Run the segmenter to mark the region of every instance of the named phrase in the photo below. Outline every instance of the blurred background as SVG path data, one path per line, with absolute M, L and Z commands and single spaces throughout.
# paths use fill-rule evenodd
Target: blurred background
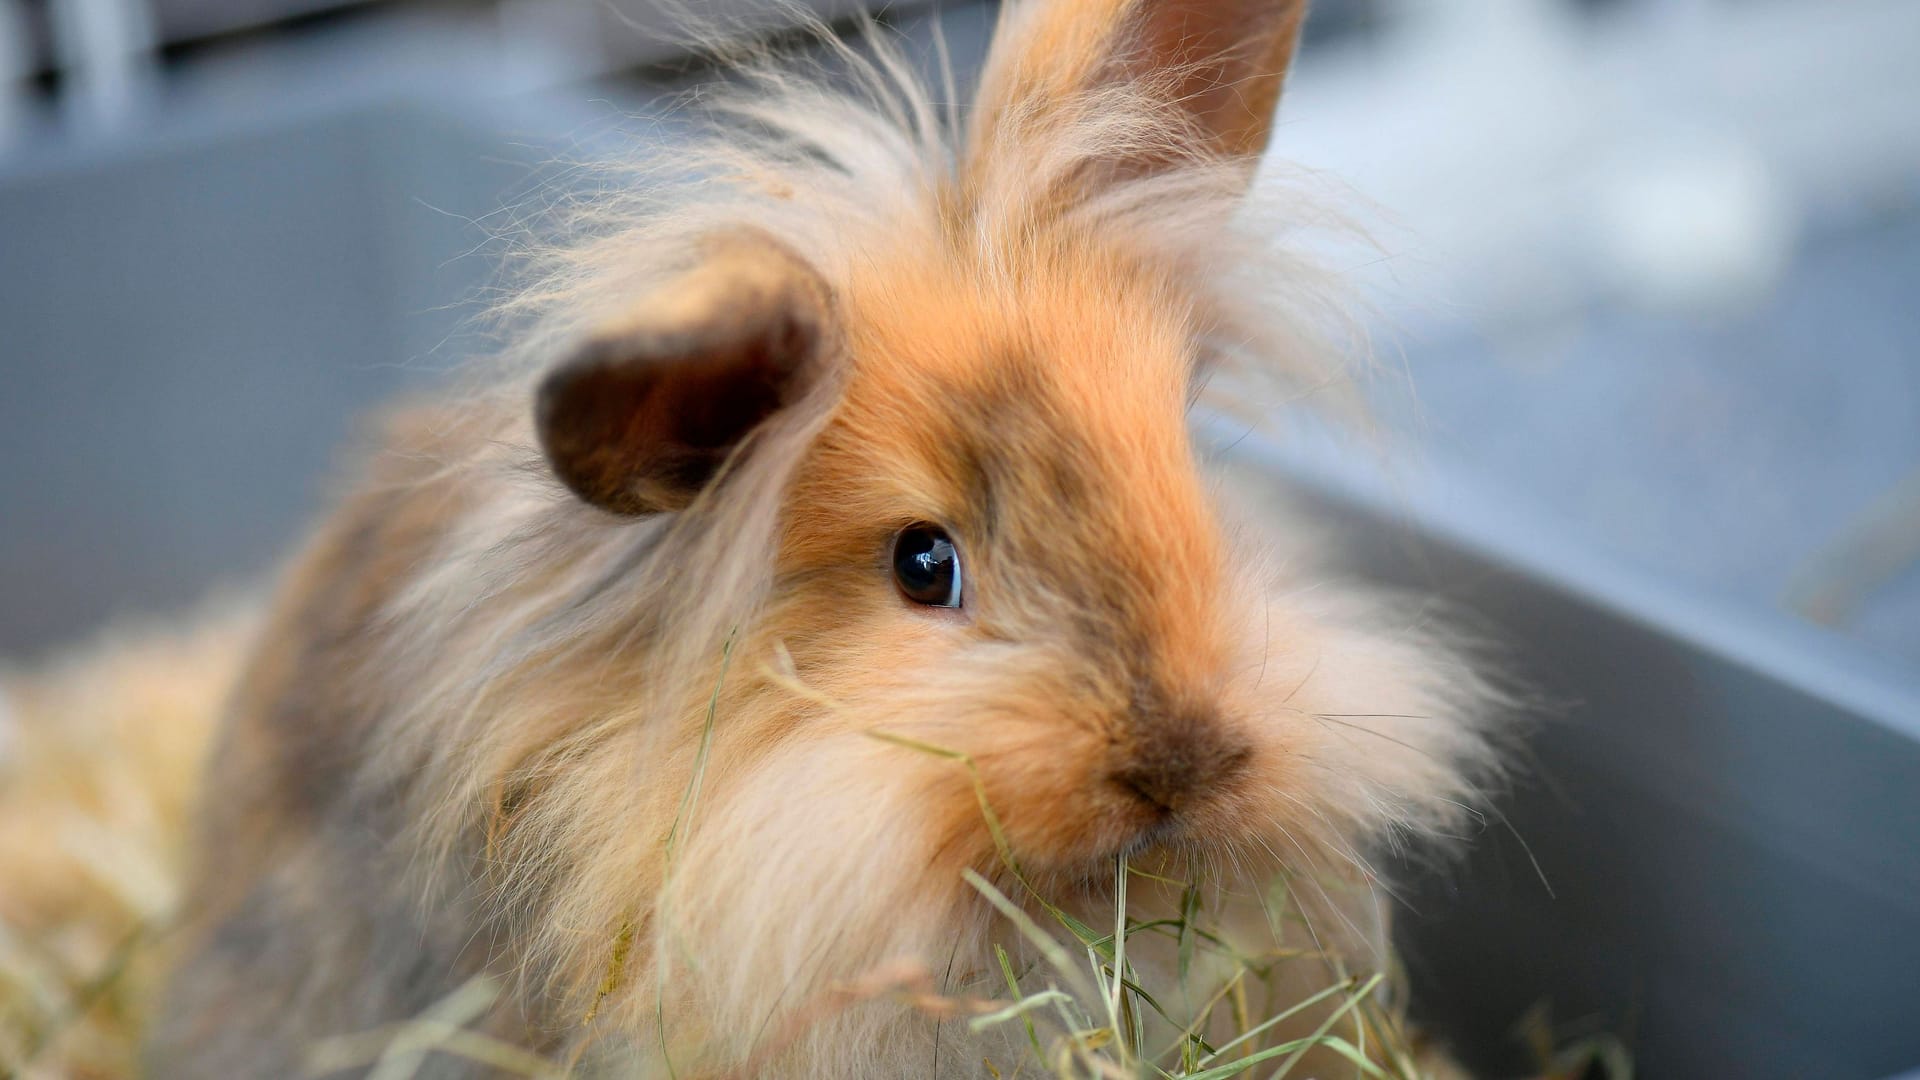
M 1920 4 L 1910 0 L 1318 0 L 1282 112 L 1270 182 L 1335 185 L 1374 243 L 1328 256 L 1371 304 L 1382 446 L 1360 455 L 1311 437 L 1258 439 L 1242 450 L 1352 524 L 1381 575 L 1444 591 L 1480 614 L 1559 715 L 1535 746 L 1547 782 L 1514 798 L 1511 828 L 1423 898 L 1410 957 L 1430 996 L 1428 1009 L 1497 1072 L 1527 1008 L 1625 1034 L 1651 1076 L 1888 1076 L 1919 1065 L 1920 966 L 1920 343 Z M 322 505 L 334 459 L 365 407 L 455 364 L 482 342 L 471 321 L 526 215 L 598 157 L 672 152 L 677 95 L 702 77 L 652 0 L 0 0 L 0 657 L 36 657 L 117 615 L 178 611 L 215 585 L 264 575 Z M 984 50 L 993 3 L 891 4 L 879 18 L 925 58 L 942 35 L 964 82 Z M 777 35 L 786 19 L 749 0 L 688 4 Z M 861 0 L 813 4 L 850 34 Z

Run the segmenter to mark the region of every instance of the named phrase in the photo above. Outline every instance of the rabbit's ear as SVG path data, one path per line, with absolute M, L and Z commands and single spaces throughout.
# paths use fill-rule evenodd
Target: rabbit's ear
M 815 270 L 775 241 L 756 233 L 740 233 L 711 242 L 696 266 L 646 299 L 634 311 L 595 331 L 545 376 L 537 394 L 536 425 L 540 445 L 556 476 L 581 499 L 612 512 L 633 515 L 684 509 L 713 478 L 731 452 L 761 424 L 798 399 L 813 382 L 834 333 L 829 288 Z
M 974 167 L 996 156 L 1028 152 L 1060 128 L 1125 102 L 1163 111 L 1169 122 L 1148 139 L 1133 131 L 1119 136 L 1108 167 L 1121 176 L 1154 171 L 1180 158 L 1194 156 L 1252 162 L 1266 146 L 1283 81 L 1306 16 L 1307 0 L 1009 0 L 1002 15 L 977 95 L 969 150 Z

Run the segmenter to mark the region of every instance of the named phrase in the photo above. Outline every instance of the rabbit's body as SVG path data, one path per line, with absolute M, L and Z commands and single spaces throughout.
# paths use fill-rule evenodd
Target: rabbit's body
M 570 251 L 529 294 L 528 360 L 483 390 L 395 415 L 356 487 L 289 571 L 234 695 L 211 765 L 178 965 L 150 1041 L 157 1076 L 296 1075 L 321 1041 L 408 1021 L 484 974 L 499 991 L 473 1029 L 553 1060 L 678 1076 L 973 1076 L 1033 1054 L 1019 1021 L 969 1030 L 966 1001 L 1007 995 L 999 945 L 1031 991 L 1058 980 L 1091 1016 L 1102 1013 L 985 894 L 997 890 L 1032 915 L 1048 903 L 1110 929 L 1117 859 L 1197 890 L 1225 941 L 1316 950 L 1273 980 L 1271 1012 L 1376 959 L 1384 930 L 1365 854 L 1385 839 L 1454 824 L 1489 761 L 1482 683 L 1393 604 L 1279 557 L 1269 522 L 1198 462 L 1184 417 L 1226 341 L 1282 367 L 1310 363 L 1283 312 L 1286 279 L 1235 286 L 1262 257 L 1235 217 L 1302 15 L 1298 2 L 1060 1 L 1011 6 L 963 144 L 950 147 L 924 97 L 838 98 L 793 83 L 751 107 L 758 136 L 726 135 L 707 155 L 713 180 L 669 207 Z M 1129 888 L 1132 918 L 1179 917 L 1184 890 L 1141 877 Z M 1132 954 L 1141 973 L 1186 967 L 1186 953 L 1142 935 Z M 1261 901 L 1276 874 L 1294 883 L 1278 942 Z M 488 1069 L 450 1051 L 427 1062 L 457 1075 Z M 332 1042 L 322 1059 L 351 1068 L 353 1043 Z

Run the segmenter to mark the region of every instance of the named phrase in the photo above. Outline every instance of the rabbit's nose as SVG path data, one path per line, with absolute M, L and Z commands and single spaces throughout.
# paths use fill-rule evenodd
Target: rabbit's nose
M 1178 812 L 1195 798 L 1204 796 L 1207 790 L 1232 781 L 1244 768 L 1251 752 L 1239 737 L 1206 720 L 1156 724 L 1139 733 L 1131 742 L 1126 761 L 1112 772 L 1113 782 L 1166 813 Z

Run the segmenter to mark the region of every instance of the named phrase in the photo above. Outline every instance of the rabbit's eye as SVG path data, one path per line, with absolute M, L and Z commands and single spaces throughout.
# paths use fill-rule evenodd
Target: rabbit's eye
M 893 571 L 897 585 L 904 596 L 915 603 L 932 607 L 959 608 L 962 601 L 962 574 L 958 549 L 944 529 L 927 524 L 916 524 L 903 529 L 895 538 L 892 557 Z

